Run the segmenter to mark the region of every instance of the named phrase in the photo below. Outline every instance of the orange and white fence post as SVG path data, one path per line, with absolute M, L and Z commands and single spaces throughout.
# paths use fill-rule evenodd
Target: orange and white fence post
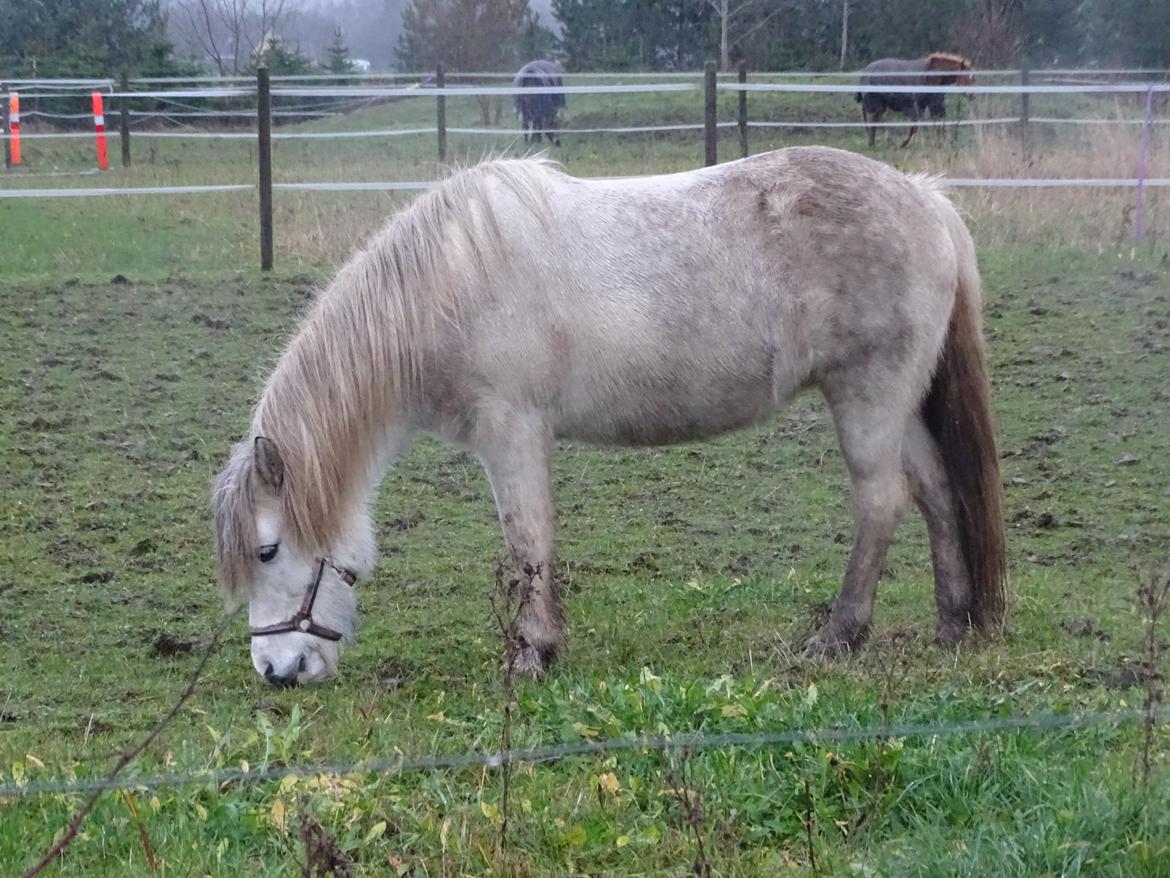
M 8 155 L 10 164 L 14 166 L 21 164 L 21 148 L 20 133 L 21 129 L 20 116 L 20 105 L 19 96 L 15 91 L 8 95 L 8 140 L 9 144 Z
M 96 137 L 96 144 L 98 165 L 100 169 L 107 170 L 109 166 L 103 106 L 103 98 L 100 92 L 95 91 L 91 93 L 92 107 Z

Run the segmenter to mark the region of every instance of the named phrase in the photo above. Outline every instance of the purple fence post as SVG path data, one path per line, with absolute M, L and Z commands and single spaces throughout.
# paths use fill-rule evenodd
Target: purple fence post
M 1137 195 L 1135 217 L 1135 240 L 1141 241 L 1143 234 L 1144 190 L 1149 146 L 1149 133 L 1151 124 L 1153 88 L 1151 84 L 1146 93 L 1145 112 L 1141 138 L 1137 185 Z

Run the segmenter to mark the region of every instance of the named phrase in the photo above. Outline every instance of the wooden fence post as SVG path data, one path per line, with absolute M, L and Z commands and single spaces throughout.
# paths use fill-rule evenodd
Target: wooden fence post
M 445 162 L 447 154 L 446 109 L 445 100 L 445 95 L 440 92 L 437 98 L 437 141 L 439 162 Z M 442 63 L 436 65 L 436 85 L 441 91 L 445 86 L 445 77 Z
M 705 137 L 705 166 L 711 166 L 717 164 L 717 115 L 716 64 L 712 61 L 708 61 L 705 68 L 705 121 L 704 125 Z
M 746 90 L 739 90 L 738 95 L 738 124 L 742 158 L 746 158 L 749 154 L 748 135 L 747 94 Z M 738 82 L 742 85 L 747 83 L 747 68 L 746 61 L 741 60 L 738 66 Z
M 271 130 L 271 101 L 269 71 L 266 67 L 262 66 L 257 69 L 257 112 L 259 193 L 261 270 L 268 271 L 273 268 L 273 220 Z
M 123 93 L 120 103 L 120 124 L 121 158 L 123 167 L 131 167 L 130 121 L 129 98 L 127 94 L 129 90 L 129 84 L 128 75 L 123 71 L 120 82 L 120 89 Z

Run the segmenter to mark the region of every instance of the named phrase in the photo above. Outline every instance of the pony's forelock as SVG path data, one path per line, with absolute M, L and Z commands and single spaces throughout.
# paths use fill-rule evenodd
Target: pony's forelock
M 215 533 L 217 565 L 217 578 L 222 595 L 229 606 L 237 604 L 245 597 L 245 591 L 255 572 L 257 536 L 251 474 L 253 463 L 251 442 L 242 442 L 234 446 L 227 464 L 214 482 L 211 494 L 212 517 Z

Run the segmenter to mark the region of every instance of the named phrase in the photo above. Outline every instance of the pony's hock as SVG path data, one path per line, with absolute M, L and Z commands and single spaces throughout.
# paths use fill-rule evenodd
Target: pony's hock
M 515 672 L 539 674 L 564 645 L 564 618 L 554 570 L 554 512 L 549 467 L 557 439 L 642 447 L 712 437 L 766 418 L 807 388 L 818 388 L 828 402 L 850 478 L 855 535 L 839 598 L 826 622 L 807 644 L 808 655 L 833 656 L 859 645 L 872 620 L 878 574 L 899 519 L 912 499 L 926 519 L 931 546 L 940 639 L 959 637 L 971 626 L 995 631 L 1003 617 L 1004 552 L 998 469 L 981 335 L 981 294 L 973 242 L 957 213 L 930 181 L 845 151 L 805 146 L 680 174 L 621 180 L 577 180 L 540 160 L 493 161 L 459 172 L 402 211 L 336 275 L 280 358 L 255 409 L 248 439 L 235 446 L 212 491 L 220 582 L 227 598 L 249 601 L 253 666 L 268 679 L 305 682 L 331 675 L 357 620 L 353 581 L 368 576 L 376 562 L 370 502 L 384 468 L 422 432 L 477 454 L 487 472 L 517 580 L 530 584 L 505 637 L 506 660 Z

